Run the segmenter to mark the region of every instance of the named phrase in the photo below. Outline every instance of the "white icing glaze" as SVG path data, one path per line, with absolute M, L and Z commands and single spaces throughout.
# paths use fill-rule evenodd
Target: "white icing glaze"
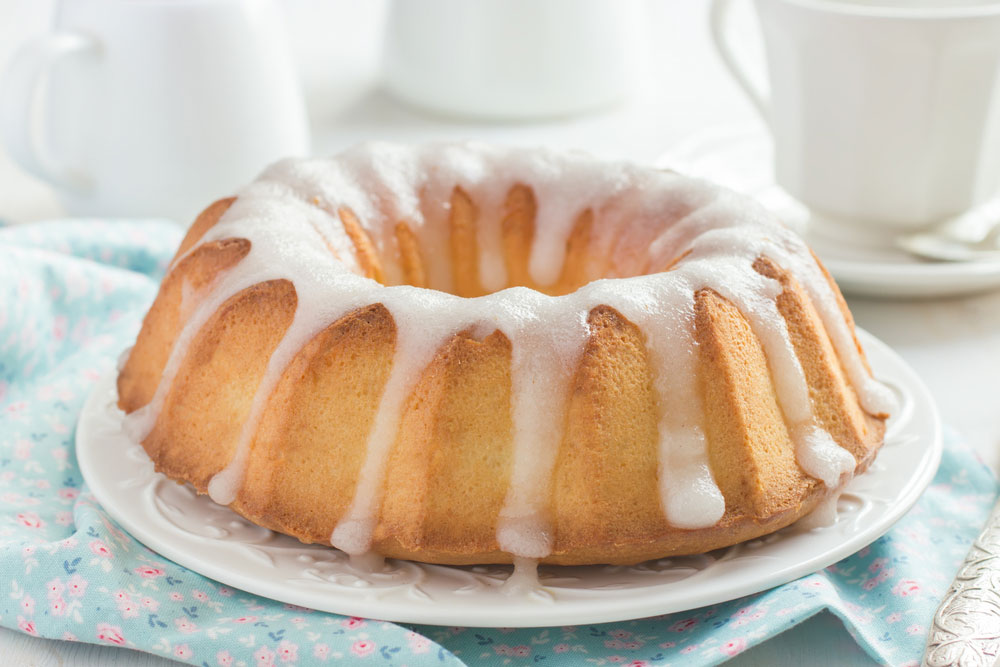
M 367 553 L 357 555 L 353 554 L 349 556 L 351 567 L 355 570 L 365 575 L 380 573 L 385 570 L 385 558 L 379 554 L 372 552 L 365 552 Z
M 202 241 L 245 237 L 252 245 L 247 256 L 221 276 L 193 310 L 173 348 L 152 402 L 127 418 L 131 437 L 142 440 L 152 429 L 193 337 L 228 298 L 263 281 L 285 279 L 293 282 L 298 301 L 293 322 L 269 360 L 231 461 L 208 485 L 212 498 L 225 505 L 235 500 L 243 481 L 252 442 L 270 396 L 295 353 L 326 327 L 357 308 L 381 302 L 396 322 L 396 343 L 392 369 L 376 412 L 353 502 L 331 535 L 332 544 L 357 557 L 369 551 L 379 512 L 379 490 L 405 405 L 424 368 L 453 336 L 465 330 L 481 338 L 499 329 L 512 345 L 512 410 L 514 459 L 509 490 L 498 521 L 497 543 L 522 565 L 550 554 L 554 540 L 545 506 L 564 423 L 570 384 L 588 337 L 587 316 L 594 307 L 609 304 L 644 331 L 660 413 L 660 478 L 663 512 L 672 525 L 692 529 L 713 526 L 726 508 L 709 466 L 700 393 L 695 385 L 694 294 L 710 288 L 737 305 L 764 347 L 780 403 L 803 470 L 832 488 L 855 469 L 855 459 L 814 422 L 805 375 L 775 302 L 782 284 L 753 270 L 754 260 L 767 256 L 796 276 L 813 300 L 864 408 L 875 414 L 891 410 L 891 393 L 870 377 L 826 278 L 804 244 L 751 202 L 702 181 L 622 163 L 606 163 L 581 155 L 458 144 L 414 148 L 372 143 L 327 160 L 292 160 L 276 163 L 246 189 Z M 543 287 L 554 285 L 562 274 L 569 234 L 579 215 L 588 208 L 595 214 L 588 247 L 587 284 L 566 296 L 551 297 L 525 287 L 507 285 L 500 230 L 507 193 L 516 183 L 531 186 L 537 206 L 529 265 L 531 280 Z M 453 295 L 448 220 L 452 190 L 458 187 L 467 193 L 478 211 L 476 232 L 479 283 L 492 294 L 466 300 Z M 362 276 L 352 241 L 338 212 L 352 211 L 371 240 L 382 263 L 385 286 Z M 418 240 L 429 289 L 406 286 L 394 226 L 406 221 Z M 655 273 L 683 254 L 669 273 Z
M 724 514 L 725 502 L 710 472 L 703 423 L 702 397 L 694 383 L 697 350 L 694 339 L 694 315 L 695 291 L 689 282 L 679 276 L 671 281 L 659 280 L 655 274 L 631 279 L 637 288 L 622 292 L 612 280 L 593 283 L 592 304 L 610 303 L 627 319 L 645 333 L 647 349 L 656 372 L 654 382 L 660 414 L 659 425 L 660 450 L 658 471 L 662 504 L 666 518 L 671 524 L 684 528 L 696 528 L 714 525 Z
M 507 595 L 520 597 L 542 588 L 538 574 L 538 560 L 516 556 L 513 559 L 513 571 L 502 586 L 502 592 Z
M 837 522 L 838 516 L 838 506 L 840 498 L 842 494 L 842 489 L 838 489 L 822 500 L 812 512 L 801 519 L 794 524 L 794 530 L 809 530 L 831 526 Z

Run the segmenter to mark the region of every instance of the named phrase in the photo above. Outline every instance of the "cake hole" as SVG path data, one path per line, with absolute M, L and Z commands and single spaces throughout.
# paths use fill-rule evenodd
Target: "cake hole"
M 602 220 L 590 207 L 574 214 L 561 252 L 555 254 L 560 265 L 557 271 L 547 269 L 548 274 L 559 276 L 553 284 L 541 284 L 532 277 L 532 255 L 537 236 L 538 204 L 533 188 L 516 183 L 507 192 L 501 205 L 486 211 L 461 187 L 453 187 L 447 202 L 424 202 L 424 209 L 440 212 L 437 220 L 431 216 L 419 223 L 399 219 L 386 227 L 392 234 L 379 245 L 368 225 L 349 209 L 341 208 L 335 213 L 352 245 L 359 273 L 386 285 L 405 285 L 436 290 L 467 298 L 478 297 L 513 287 L 527 287 L 551 296 L 567 295 L 600 278 L 624 278 L 669 270 L 687 253 L 682 253 L 659 266 L 652 266 L 643 253 L 618 258 L 617 264 L 607 256 L 617 252 L 617 246 L 602 250 L 594 248 L 596 232 L 601 229 Z M 492 281 L 501 283 L 494 290 L 486 285 Z M 502 281 L 494 280 L 498 269 L 502 271 Z

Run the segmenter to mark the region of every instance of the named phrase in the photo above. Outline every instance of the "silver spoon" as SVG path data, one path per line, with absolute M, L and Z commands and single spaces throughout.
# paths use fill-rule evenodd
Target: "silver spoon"
M 908 234 L 897 237 L 895 242 L 898 247 L 922 259 L 951 262 L 990 261 L 1000 261 L 1000 206 L 991 205 L 951 221 L 931 231 Z M 984 226 L 981 221 L 985 218 L 990 219 L 989 224 Z M 979 220 L 971 220 L 972 215 Z

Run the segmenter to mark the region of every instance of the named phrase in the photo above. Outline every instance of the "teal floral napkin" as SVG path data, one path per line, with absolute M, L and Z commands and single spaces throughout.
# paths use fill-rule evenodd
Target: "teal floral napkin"
M 887 535 L 855 555 L 820 572 L 765 593 L 685 613 L 603 625 L 524 629 L 411 626 L 333 615 L 268 600 L 220 585 L 154 554 L 116 526 L 88 492 L 74 458 L 74 430 L 79 410 L 95 380 L 111 368 L 122 349 L 131 343 L 182 232 L 167 222 L 72 220 L 0 229 L 0 625 L 36 636 L 133 648 L 201 666 L 319 665 L 337 662 L 392 665 L 707 665 L 724 661 L 826 609 L 839 617 L 856 641 L 876 660 L 891 665 L 917 664 L 933 611 L 997 496 L 997 481 L 955 434 L 949 436 L 941 467 L 933 483 L 914 509 Z

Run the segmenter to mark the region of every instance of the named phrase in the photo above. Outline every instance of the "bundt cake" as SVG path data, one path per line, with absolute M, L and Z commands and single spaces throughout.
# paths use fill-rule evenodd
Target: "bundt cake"
M 703 552 L 775 531 L 808 514 L 869 465 L 881 444 L 893 395 L 871 376 L 845 303 L 832 280 L 801 240 L 750 200 L 714 185 L 668 171 L 594 159 L 583 154 L 456 144 L 410 147 L 379 143 L 360 146 L 331 159 L 287 160 L 275 164 L 235 197 L 215 202 L 199 216 L 184 239 L 117 380 L 128 433 L 142 444 L 159 471 L 268 528 L 346 551 L 446 564 L 541 562 L 557 564 L 628 564 L 664 556 Z

